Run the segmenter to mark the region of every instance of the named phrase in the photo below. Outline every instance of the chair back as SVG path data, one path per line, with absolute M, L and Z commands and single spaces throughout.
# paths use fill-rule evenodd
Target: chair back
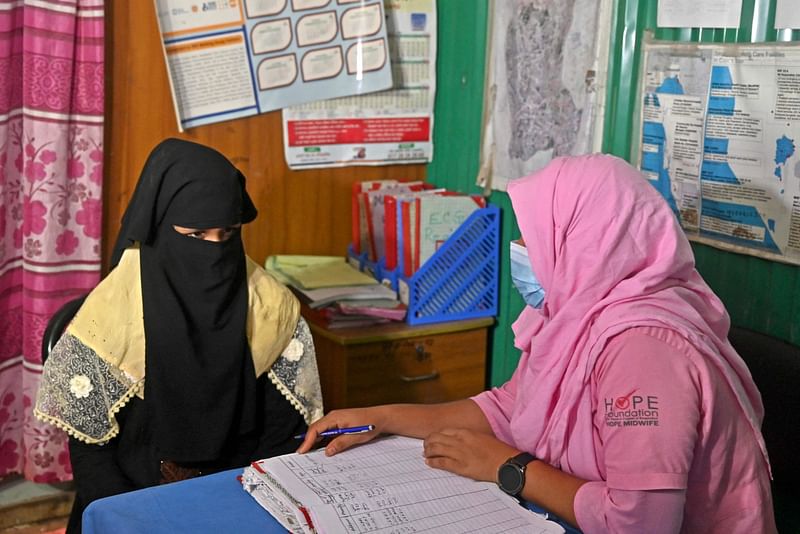
M 729 336 L 730 342 L 745 361 L 761 394 L 765 412 L 762 431 L 769 455 L 774 480 L 772 485 L 776 519 L 780 532 L 800 532 L 800 510 L 795 506 L 800 493 L 797 488 L 797 482 L 800 478 L 800 463 L 796 453 L 800 446 L 800 347 L 770 336 L 739 327 L 732 327 Z
M 55 345 L 63 333 L 67 326 L 84 302 L 86 295 L 84 295 L 69 301 L 62 305 L 50 319 L 43 335 L 41 349 L 42 363 L 44 363 Z

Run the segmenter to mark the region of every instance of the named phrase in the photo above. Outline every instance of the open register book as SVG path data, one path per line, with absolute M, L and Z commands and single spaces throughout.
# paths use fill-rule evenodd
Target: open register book
M 291 454 L 258 461 L 245 469 L 242 478 L 243 487 L 291 533 L 400 533 L 423 532 L 438 533 L 492 532 L 538 534 L 564 533 L 561 526 L 525 509 L 513 498 L 502 492 L 494 483 L 480 482 L 426 466 L 423 459 L 421 440 L 392 435 L 326 458 L 322 449 L 302 455 Z

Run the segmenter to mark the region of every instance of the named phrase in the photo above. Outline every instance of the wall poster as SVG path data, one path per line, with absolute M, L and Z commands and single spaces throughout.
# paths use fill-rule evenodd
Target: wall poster
M 382 0 L 155 0 L 155 3 L 179 129 L 259 114 L 288 106 L 320 99 L 372 92 L 388 88 L 393 84 Z
M 800 138 L 800 45 L 793 43 L 718 45 L 682 43 L 663 43 L 648 41 L 645 45 L 641 84 L 640 141 L 636 161 L 645 175 L 667 200 L 690 238 L 723 248 L 800 265 L 800 159 L 797 142 Z
M 430 162 L 433 156 L 433 111 L 436 82 L 436 53 L 437 33 L 436 0 L 384 0 L 384 6 L 387 16 L 388 45 L 392 66 L 394 85 L 389 90 L 362 95 L 319 101 L 283 108 L 284 154 L 290 169 L 360 165 L 410 164 Z

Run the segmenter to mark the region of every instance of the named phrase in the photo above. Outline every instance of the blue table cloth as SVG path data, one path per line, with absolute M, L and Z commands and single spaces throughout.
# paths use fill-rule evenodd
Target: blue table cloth
M 90 504 L 85 510 L 82 521 L 84 534 L 131 534 L 135 533 L 168 534 L 187 532 L 220 534 L 231 532 L 247 534 L 286 533 L 285 529 L 243 489 L 237 478 L 243 470 L 240 468 L 175 483 L 153 487 L 101 499 Z

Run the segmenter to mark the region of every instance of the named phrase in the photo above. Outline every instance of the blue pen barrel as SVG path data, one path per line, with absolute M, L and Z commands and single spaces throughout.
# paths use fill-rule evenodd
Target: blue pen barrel
M 375 425 L 366 425 L 362 426 L 340 428 L 327 430 L 319 433 L 318 437 L 332 437 L 340 435 L 365 433 L 375 430 Z M 293 437 L 296 439 L 304 439 L 308 434 L 304 433 Z

